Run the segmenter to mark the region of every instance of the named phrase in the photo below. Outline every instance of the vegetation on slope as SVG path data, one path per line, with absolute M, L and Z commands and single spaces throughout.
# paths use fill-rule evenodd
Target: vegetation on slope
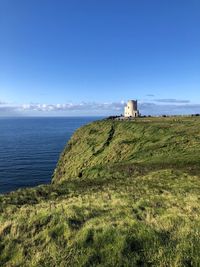
M 122 172 L 128 169 L 132 170 L 136 168 L 142 171 L 152 169 L 170 168 L 192 170 L 196 173 L 199 173 L 200 153 L 200 120 L 195 118 L 158 118 L 144 119 L 140 118 L 135 121 L 98 121 L 85 126 L 76 131 L 67 146 L 62 155 L 54 174 L 53 182 L 56 183 L 70 178 L 79 176 L 90 177 L 108 176 L 108 169 L 120 176 Z
M 90 124 L 79 129 L 72 137 L 62 155 L 54 174 L 53 184 L 29 189 L 18 190 L 9 194 L 0 196 L 0 266 L 170 266 L 200 266 L 200 177 L 199 173 L 200 147 L 200 121 L 196 118 L 173 118 L 151 119 L 139 119 L 134 122 L 101 121 Z

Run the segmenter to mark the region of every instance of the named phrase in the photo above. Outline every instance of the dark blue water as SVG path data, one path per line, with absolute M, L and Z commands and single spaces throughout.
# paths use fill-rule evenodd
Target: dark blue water
M 52 174 L 58 160 L 59 156 L 63 149 L 66 143 L 77 128 L 92 121 L 99 119 L 100 118 L 89 117 L 77 118 L 79 117 L 67 118 L 32 118 L 0 118 L 0 193 L 3 193 L 15 190 L 22 187 L 28 187 L 51 182 Z

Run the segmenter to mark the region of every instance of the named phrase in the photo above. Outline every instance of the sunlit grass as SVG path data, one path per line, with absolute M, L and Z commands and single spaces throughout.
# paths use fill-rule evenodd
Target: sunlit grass
M 200 208 L 199 143 L 200 121 L 192 118 L 182 118 L 181 122 L 166 118 L 165 122 L 158 119 L 152 119 L 151 123 L 145 122 L 141 119 L 136 122 L 114 122 L 106 121 L 93 123 L 78 130 L 70 141 L 70 145 L 63 154 L 56 170 L 53 184 L 20 190 L 0 197 L 0 266 L 175 266 L 200 266 Z M 111 124 L 115 130 L 110 134 Z

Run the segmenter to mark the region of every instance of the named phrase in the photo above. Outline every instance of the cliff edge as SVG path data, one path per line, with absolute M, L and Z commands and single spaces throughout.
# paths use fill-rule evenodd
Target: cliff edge
M 199 127 L 199 121 L 191 118 L 175 118 L 143 118 L 132 121 L 118 121 L 106 120 L 98 121 L 82 127 L 76 131 L 68 143 L 61 156 L 53 176 L 53 183 L 58 183 L 72 178 L 81 177 L 87 177 L 92 178 L 108 176 L 111 170 L 113 175 L 120 175 L 128 169 L 132 170 L 136 169 L 141 171 L 164 169 L 171 168 L 188 170 L 192 171 L 199 170 L 200 154 L 200 147 L 198 146 L 200 138 Z

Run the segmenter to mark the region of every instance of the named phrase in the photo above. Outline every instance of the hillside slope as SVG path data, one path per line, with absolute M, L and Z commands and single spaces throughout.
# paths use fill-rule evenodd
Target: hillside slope
M 41 186 L 30 189 L 24 189 L 0 196 L 0 266 L 169 266 L 200 266 L 200 260 L 200 163 L 200 118 L 152 118 L 150 119 L 139 119 L 134 122 L 101 121 L 95 122 L 78 129 L 72 137 L 61 156 L 53 176 L 53 181 L 51 185 Z
M 200 120 L 193 118 L 141 118 L 136 121 L 112 121 L 108 120 L 94 122 L 77 130 L 69 142 L 62 155 L 54 174 L 53 181 L 55 183 L 74 177 L 101 177 L 108 176 L 108 172 L 115 172 L 115 175 L 121 175 L 123 171 L 129 173 L 136 169 L 142 171 L 154 169 L 172 168 L 189 170 L 195 172 L 199 172 L 200 154 Z

